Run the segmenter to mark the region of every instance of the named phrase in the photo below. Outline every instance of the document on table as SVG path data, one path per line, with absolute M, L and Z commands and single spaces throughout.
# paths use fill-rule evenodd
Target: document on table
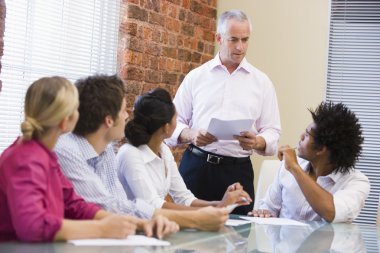
M 238 226 L 246 224 L 252 223 L 252 221 L 246 220 L 229 219 L 228 219 L 225 224 L 225 226 Z
M 297 221 L 285 218 L 266 218 L 254 217 L 244 216 L 240 216 L 239 218 L 251 221 L 252 222 L 260 224 L 275 225 L 292 225 L 303 226 L 307 226 L 309 225 L 298 221 Z
M 72 240 L 67 241 L 77 246 L 169 246 L 170 242 L 157 239 L 156 238 L 148 237 L 141 235 L 131 235 L 124 239 L 94 239 Z
M 252 119 L 229 120 L 222 120 L 214 118 L 212 118 L 209 124 L 207 131 L 208 132 L 213 135 L 219 140 L 234 140 L 233 135 L 240 135 L 240 132 L 244 131 L 248 131 L 252 129 L 252 127 L 254 120 Z

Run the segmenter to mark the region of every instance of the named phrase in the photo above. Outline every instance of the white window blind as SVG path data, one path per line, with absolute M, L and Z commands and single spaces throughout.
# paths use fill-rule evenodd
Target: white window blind
M 343 102 L 356 113 L 362 126 L 365 140 L 362 154 L 356 168 L 362 171 L 369 178 L 371 185 L 371 191 L 365 206 L 356 222 L 368 224 L 376 224 L 377 210 L 380 191 L 380 0 L 332 0 L 328 63 L 327 100 L 335 102 Z
M 26 90 L 31 83 L 40 77 L 58 75 L 63 76 L 72 81 L 95 73 L 110 74 L 116 73 L 117 63 L 117 52 L 120 6 L 120 0 L 8 0 L 6 4 L 6 12 L 4 43 L 4 55 L 1 61 L 2 67 L 0 78 L 4 83 L 0 95 L 0 153 L 15 140 L 20 133 L 20 124 L 23 119 L 23 109 L 24 97 Z

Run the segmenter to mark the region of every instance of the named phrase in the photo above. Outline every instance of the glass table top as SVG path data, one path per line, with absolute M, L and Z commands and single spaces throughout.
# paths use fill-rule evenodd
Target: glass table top
M 0 243 L 0 252 L 17 253 L 25 252 L 32 253 L 58 253 L 62 252 L 79 253 L 115 252 L 119 253 L 128 252 L 140 253 L 161 252 L 187 253 L 208 252 L 212 253 L 221 252 L 309 252 L 379 252 L 379 229 L 374 225 L 344 224 L 331 224 L 320 222 L 308 222 L 306 226 L 293 226 L 263 225 L 252 223 L 234 227 L 224 227 L 220 232 L 204 232 L 188 229 L 168 236 L 163 239 L 171 242 L 170 246 L 139 247 L 123 246 L 106 246 L 102 247 L 94 246 L 75 246 L 71 244 L 62 242 L 58 243 L 40 243 L 34 244 L 15 242 Z

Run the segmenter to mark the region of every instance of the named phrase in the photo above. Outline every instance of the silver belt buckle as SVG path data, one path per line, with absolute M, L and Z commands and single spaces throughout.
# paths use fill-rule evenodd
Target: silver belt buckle
M 213 164 L 219 164 L 222 158 L 217 156 L 211 155 L 213 154 L 208 154 L 207 157 L 207 162 Z

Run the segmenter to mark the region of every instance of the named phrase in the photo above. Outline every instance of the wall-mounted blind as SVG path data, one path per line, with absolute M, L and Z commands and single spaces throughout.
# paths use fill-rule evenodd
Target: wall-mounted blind
M 0 93 L 0 153 L 13 142 L 20 133 L 19 127 L 23 117 L 23 101 L 26 90 L 31 83 L 37 79 L 44 76 L 61 75 L 72 81 L 85 76 L 96 73 L 111 74 L 116 74 L 120 0 L 8 0 L 6 4 L 6 12 L 4 43 L 4 55 L 2 59 L 2 69 L 0 77 L 3 82 L 3 87 Z
M 327 100 L 344 103 L 356 113 L 362 125 L 365 140 L 362 154 L 356 168 L 360 170 L 367 175 L 370 180 L 371 186 L 371 191 L 365 206 L 356 222 L 370 224 L 376 224 L 377 210 L 380 191 L 380 0 L 332 0 L 328 63 L 327 96 Z

